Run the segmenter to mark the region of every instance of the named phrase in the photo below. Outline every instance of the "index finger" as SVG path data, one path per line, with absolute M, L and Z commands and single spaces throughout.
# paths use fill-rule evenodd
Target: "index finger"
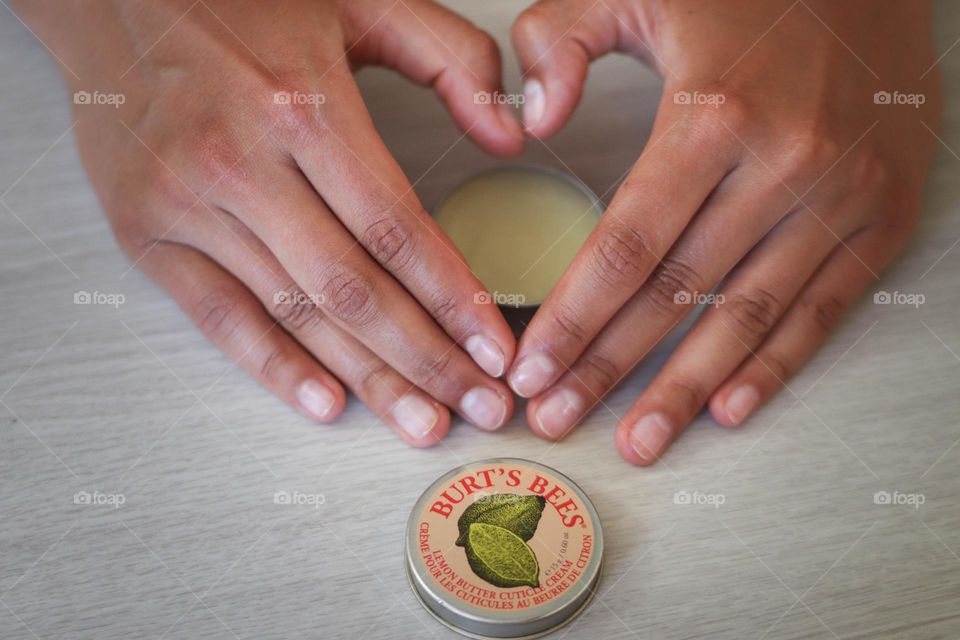
M 610 207 L 548 298 L 537 312 L 521 339 L 515 362 L 507 377 L 511 387 L 519 396 L 532 397 L 544 390 L 572 365 L 600 331 L 639 289 L 714 189 L 731 167 L 732 161 L 710 148 L 708 138 L 694 120 L 685 118 L 667 126 L 655 126 L 651 141 L 619 189 Z

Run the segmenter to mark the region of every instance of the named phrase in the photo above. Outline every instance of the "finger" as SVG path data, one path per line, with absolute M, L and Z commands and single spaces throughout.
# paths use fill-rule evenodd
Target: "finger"
M 238 280 L 205 255 L 189 247 L 161 241 L 146 256 L 141 263 L 146 273 L 168 292 L 208 338 L 230 358 L 282 400 L 315 420 L 329 422 L 339 415 L 345 405 L 345 396 L 342 386 L 267 315 L 252 293 Z
M 602 2 L 598 3 L 592 0 L 541 0 L 524 11 L 517 19 L 512 28 L 512 41 L 520 64 L 524 85 L 523 122 L 529 133 L 537 137 L 547 137 L 557 132 L 569 118 L 580 100 L 589 65 L 592 60 L 614 50 L 636 52 L 642 47 L 636 29 L 632 29 Z
M 229 207 L 267 246 L 302 290 L 315 297 L 328 317 L 364 344 L 405 377 L 447 406 L 454 407 L 474 425 L 489 431 L 503 426 L 512 408 L 512 398 L 504 384 L 488 377 L 441 329 L 406 289 L 380 267 L 330 212 L 302 175 L 278 164 L 260 169 L 260 189 L 245 189 L 241 197 L 233 196 Z M 412 252 L 400 257 L 414 270 L 420 270 L 421 252 Z M 454 305 L 431 308 L 438 316 L 450 312 Z M 447 278 L 450 274 L 439 270 L 435 278 Z M 483 335 L 476 327 L 470 335 Z
M 394 69 L 418 84 L 432 87 L 444 102 L 458 126 L 482 148 L 495 155 L 512 156 L 521 152 L 524 145 L 524 136 L 513 106 L 506 101 L 502 90 L 501 61 L 499 49 L 494 39 L 461 16 L 435 3 L 424 0 L 407 0 L 399 3 L 379 2 L 350 3 L 350 24 L 354 32 L 349 43 L 351 57 L 358 62 L 383 65 Z
M 309 296 L 299 289 L 265 245 L 234 217 L 218 210 L 210 209 L 208 214 L 195 222 L 190 232 L 191 242 L 244 282 L 274 320 L 307 351 L 331 370 L 367 407 L 381 418 L 407 443 L 417 447 L 431 446 L 443 438 L 449 429 L 450 417 L 448 410 L 422 390 L 416 387 L 345 331 L 329 320 Z
M 353 80 L 347 77 L 340 95 L 340 107 L 312 125 L 318 128 L 316 138 L 325 144 L 300 144 L 294 151 L 295 159 L 313 186 L 352 235 L 383 268 L 394 276 L 444 330 L 450 336 L 469 353 L 488 375 L 499 378 L 512 360 L 516 348 L 513 333 L 495 305 L 476 304 L 476 295 L 486 289 L 471 272 L 462 255 L 423 208 L 407 179 L 385 147 L 370 122 Z M 300 244 L 313 244 L 309 236 L 300 236 Z
M 567 368 L 572 365 L 601 330 L 640 288 L 735 161 L 727 139 L 713 138 L 711 153 L 705 153 L 704 146 L 709 138 L 691 122 L 679 120 L 667 125 L 670 116 L 662 116 L 649 145 L 616 195 L 610 207 L 545 302 L 537 312 L 521 339 L 515 362 L 508 375 L 511 386 L 520 396 L 531 397 L 543 391 Z
M 762 244 L 734 273 L 722 290 L 716 305 L 708 309 L 674 352 L 648 388 L 618 426 L 617 442 L 623 457 L 637 464 L 650 464 L 657 460 L 697 414 L 720 384 L 763 342 L 805 285 L 837 244 L 837 237 L 823 228 L 821 221 L 805 211 L 797 214 L 807 234 L 792 238 L 780 236 Z M 855 226 L 855 216 L 840 216 L 844 225 Z
M 763 238 L 762 247 L 753 253 L 753 270 L 781 268 L 780 260 L 810 260 L 818 245 L 823 255 L 831 248 L 830 235 L 818 223 L 798 213 L 783 220 L 770 231 L 771 221 L 776 222 L 793 202 L 785 198 L 782 190 L 757 188 L 755 171 L 746 171 L 740 176 L 728 178 L 677 242 L 637 294 L 630 300 L 572 367 L 553 387 L 528 405 L 529 423 L 541 437 L 555 439 L 564 435 L 677 324 L 700 303 L 705 292 L 712 291 L 724 276 Z
M 744 360 L 736 371 L 713 393 L 709 403 L 711 412 L 717 422 L 725 426 L 739 426 L 792 378 L 837 325 L 842 315 L 896 253 L 899 244 L 891 242 L 892 233 L 879 229 L 867 229 L 837 247 L 755 354 Z

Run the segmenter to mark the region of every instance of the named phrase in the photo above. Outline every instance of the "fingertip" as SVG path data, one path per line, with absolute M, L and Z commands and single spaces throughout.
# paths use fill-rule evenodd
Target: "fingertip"
M 735 428 L 741 426 L 753 413 L 759 404 L 761 395 L 755 386 L 745 383 L 727 385 L 712 395 L 709 404 L 710 412 L 716 422 L 727 428 Z
M 527 421 L 532 431 L 538 436 L 549 441 L 558 441 L 569 435 L 578 425 L 586 410 L 586 404 L 580 394 L 572 389 L 563 387 L 559 388 L 555 387 L 527 403 Z
M 580 89 L 572 87 L 558 80 L 544 81 L 531 76 L 524 82 L 523 127 L 526 135 L 535 138 L 547 138 L 558 132 L 568 120 L 580 98 Z
M 451 416 L 449 410 L 438 404 L 438 418 L 432 429 L 427 433 L 417 438 L 411 438 L 406 440 L 410 445 L 416 448 L 427 448 L 435 446 L 439 443 L 448 435 L 451 422 Z
M 509 393 L 501 382 L 490 386 L 477 386 L 467 391 L 460 400 L 460 412 L 462 416 L 475 426 L 485 431 L 496 431 L 503 427 L 512 415 L 514 407 L 513 395 Z
M 676 430 L 671 418 L 663 413 L 651 411 L 634 422 L 624 421 L 618 425 L 615 435 L 616 446 L 622 457 L 629 462 L 638 466 L 650 466 L 659 460 L 672 442 Z
M 342 413 L 346 402 L 345 393 L 340 385 L 313 379 L 309 379 L 302 382 L 296 390 L 297 408 L 303 413 L 315 421 L 324 424 L 332 422 Z
M 504 158 L 514 157 L 523 152 L 526 144 L 526 139 L 522 126 L 514 114 L 512 109 L 506 105 L 498 105 L 489 109 L 490 113 L 482 115 L 475 124 L 461 123 L 461 129 L 466 132 L 473 142 L 483 150 L 497 157 Z

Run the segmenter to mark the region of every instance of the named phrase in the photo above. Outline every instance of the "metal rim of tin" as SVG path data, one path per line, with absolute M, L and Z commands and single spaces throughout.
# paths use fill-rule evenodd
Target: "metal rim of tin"
M 525 459 L 509 457 L 485 458 L 454 468 L 437 478 L 418 498 L 407 521 L 404 557 L 404 572 L 416 598 L 428 613 L 443 625 L 462 635 L 479 640 L 505 639 L 530 640 L 551 633 L 572 621 L 588 607 L 596 592 L 602 571 L 604 544 L 601 521 L 597 512 L 588 495 L 570 478 L 551 467 Z M 563 481 L 581 500 L 592 524 L 594 536 L 594 551 L 584 572 L 584 578 L 576 583 L 573 588 L 557 598 L 542 612 L 529 616 L 503 614 L 483 616 L 480 608 L 455 601 L 430 588 L 433 582 L 421 563 L 416 562 L 419 517 L 426 502 L 437 488 L 467 469 L 485 465 L 505 462 L 518 463 L 548 473 Z
M 591 201 L 591 208 L 584 212 L 585 215 L 594 209 L 597 213 L 597 220 L 605 213 L 605 206 L 603 202 L 584 182 L 574 175 L 556 168 L 531 162 L 512 162 L 498 165 L 472 174 L 446 191 L 435 206 L 432 211 L 436 212 L 443 206 L 452 194 L 465 184 L 475 179 L 488 174 L 506 170 L 522 170 L 543 173 L 560 179 L 574 186 Z M 528 309 L 539 307 L 542 301 L 526 302 L 522 304 L 510 305 L 511 308 Z

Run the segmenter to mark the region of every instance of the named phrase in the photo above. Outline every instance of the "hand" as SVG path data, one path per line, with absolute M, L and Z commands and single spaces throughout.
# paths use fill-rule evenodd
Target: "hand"
M 485 290 L 454 247 L 424 211 L 411 186 L 374 129 L 353 78 L 352 69 L 367 64 L 383 64 L 436 91 L 460 127 L 486 151 L 509 156 L 523 149 L 522 127 L 510 111 L 475 98 L 475 93 L 500 90 L 500 58 L 492 38 L 461 18 L 427 0 L 369 1 L 103 0 L 97 3 L 20 1 L 21 15 L 60 58 L 71 93 L 78 92 L 76 133 L 84 162 L 125 253 L 169 292 L 212 341 L 280 398 L 320 422 L 330 421 L 343 409 L 345 384 L 411 446 L 434 445 L 449 430 L 449 406 L 482 429 L 498 429 L 512 413 L 512 394 L 498 378 L 509 364 L 516 346 L 510 329 L 494 306 L 473 304 L 474 293 Z
M 927 2 L 744 0 L 712 4 L 694 0 L 542 0 L 518 17 L 513 40 L 526 78 L 524 121 L 534 136 L 548 136 L 563 126 L 579 100 L 589 61 L 615 49 L 650 61 L 665 78 L 665 88 L 650 140 L 617 193 L 603 219 L 523 335 L 508 380 L 519 395 L 531 397 L 527 418 L 534 431 L 547 439 L 561 438 L 699 302 L 711 303 L 646 390 L 618 424 L 615 441 L 622 457 L 635 464 L 652 464 L 707 403 L 716 421 L 726 426 L 740 425 L 790 379 L 835 326 L 840 316 L 901 248 L 916 224 L 941 109 Z

